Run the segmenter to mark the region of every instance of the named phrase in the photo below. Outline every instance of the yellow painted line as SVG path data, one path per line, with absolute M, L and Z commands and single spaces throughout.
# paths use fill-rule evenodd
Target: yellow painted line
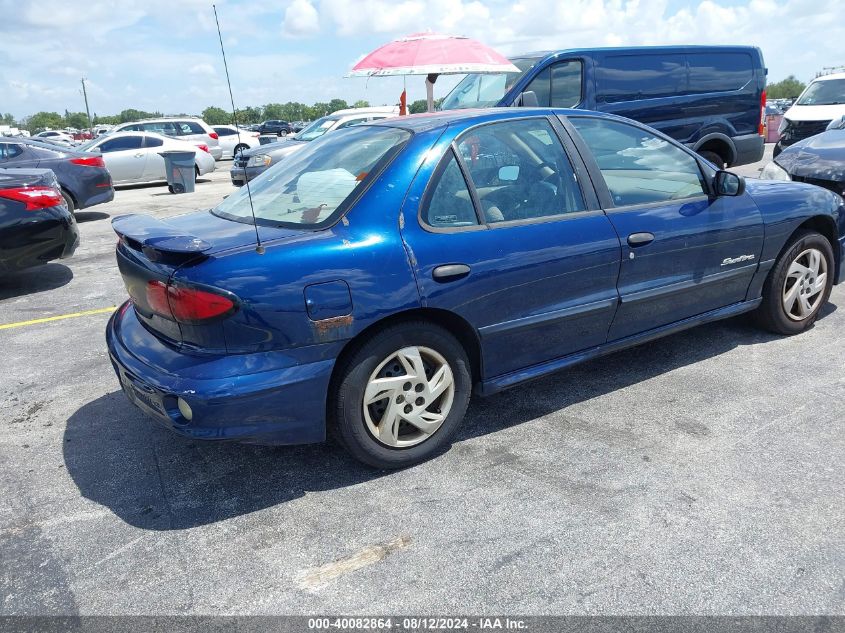
M 94 309 L 72 313 L 18 322 L 4 324 L 0 324 L 0 330 L 9 329 L 49 322 L 85 316 L 114 312 L 117 307 L 113 306 L 111 307 Z

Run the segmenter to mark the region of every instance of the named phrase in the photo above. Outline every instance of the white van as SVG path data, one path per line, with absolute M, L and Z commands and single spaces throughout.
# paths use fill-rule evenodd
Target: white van
M 781 137 L 774 149 L 774 156 L 778 155 L 784 148 L 806 138 L 823 132 L 833 120 L 839 120 L 845 117 L 845 72 L 820 76 L 813 80 L 802 93 L 793 106 L 788 109 L 778 129 Z

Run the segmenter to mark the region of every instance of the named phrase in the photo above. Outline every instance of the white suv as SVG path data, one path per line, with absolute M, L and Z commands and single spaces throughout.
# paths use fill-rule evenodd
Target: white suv
M 832 121 L 841 119 L 845 114 L 845 72 L 819 76 L 809 84 L 796 101 L 786 112 L 778 130 L 781 136 L 774 150 L 774 156 L 778 155 L 784 148 L 797 142 L 825 131 Z
M 164 117 L 166 118 L 146 119 L 142 121 L 119 124 L 112 129 L 109 133 L 132 131 L 138 131 L 151 132 L 184 140 L 197 145 L 206 145 L 211 156 L 216 160 L 221 160 L 223 151 L 220 146 L 217 133 L 202 119 L 190 117 Z

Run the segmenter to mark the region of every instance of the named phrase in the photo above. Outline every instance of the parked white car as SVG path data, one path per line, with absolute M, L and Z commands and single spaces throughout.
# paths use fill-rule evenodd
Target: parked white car
M 139 132 L 117 132 L 91 140 L 78 147 L 79 150 L 100 153 L 115 185 L 147 183 L 166 181 L 165 163 L 159 152 L 174 150 L 193 151 L 195 155 L 197 177 L 215 171 L 215 160 L 207 150 L 192 143 L 153 133 Z
M 36 134 L 33 138 L 40 140 L 63 145 L 72 146 L 76 142 L 72 136 L 68 133 L 56 130 L 47 130 Z
M 260 145 L 258 132 L 244 130 L 230 125 L 220 125 L 218 126 L 213 126 L 213 130 L 218 134 L 223 159 L 233 159 L 235 155 L 251 148 L 257 147 Z
M 203 120 L 195 117 L 165 117 L 119 124 L 112 129 L 111 133 L 130 131 L 150 132 L 190 142 L 198 145 L 202 144 L 207 146 L 212 157 L 216 160 L 220 160 L 222 156 L 222 149 L 219 144 L 218 134 Z

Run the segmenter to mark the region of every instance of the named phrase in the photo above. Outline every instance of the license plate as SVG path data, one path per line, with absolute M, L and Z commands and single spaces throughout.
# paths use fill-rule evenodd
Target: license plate
M 120 379 L 125 392 L 130 400 L 147 408 L 159 414 L 164 414 L 161 404 L 157 401 L 155 397 L 141 389 L 135 386 L 132 380 L 122 373 Z

